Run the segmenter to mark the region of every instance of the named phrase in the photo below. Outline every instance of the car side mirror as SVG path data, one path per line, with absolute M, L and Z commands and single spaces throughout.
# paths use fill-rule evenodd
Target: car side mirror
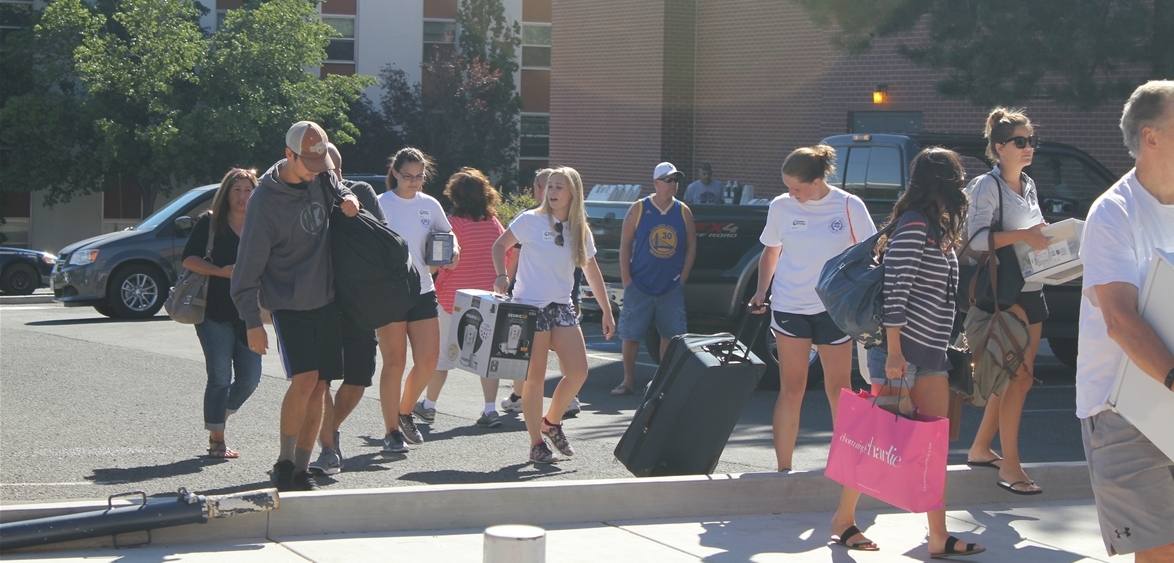
M 174 224 L 177 236 L 186 237 L 194 226 L 195 222 L 190 216 L 182 216 L 175 219 Z

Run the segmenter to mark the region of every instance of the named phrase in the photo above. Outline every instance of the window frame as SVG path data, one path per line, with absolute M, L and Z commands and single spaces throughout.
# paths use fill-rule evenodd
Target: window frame
M 550 114 L 539 112 L 522 112 L 519 116 L 519 150 L 518 157 L 519 161 L 536 160 L 541 160 L 545 161 L 549 160 L 550 150 L 550 137 L 549 124 Z M 542 135 L 528 134 L 523 131 L 523 122 L 526 117 L 533 118 L 545 118 L 546 122 L 546 134 Z M 522 145 L 525 138 L 538 139 L 545 139 L 546 143 L 546 150 L 544 155 L 524 155 Z
M 357 19 L 356 15 L 341 14 L 318 14 L 321 21 L 329 25 L 325 20 L 351 20 L 352 24 L 352 33 L 350 37 L 330 37 L 331 46 L 336 42 L 342 43 L 348 41 L 351 45 L 352 59 L 334 59 L 329 57 L 329 46 L 327 49 L 327 58 L 322 62 L 333 64 L 356 64 L 358 56 L 357 31 Z M 336 31 L 337 29 L 331 26 Z
M 550 70 L 551 66 L 549 63 L 544 66 L 538 65 L 529 65 L 525 64 L 525 53 L 527 48 L 532 49 L 546 49 L 548 52 L 548 62 L 549 60 L 549 53 L 551 49 L 551 43 L 540 44 L 534 43 L 526 43 L 525 27 L 540 27 L 550 29 L 552 25 L 548 22 L 522 22 L 522 30 L 519 57 L 520 68 L 526 70 Z

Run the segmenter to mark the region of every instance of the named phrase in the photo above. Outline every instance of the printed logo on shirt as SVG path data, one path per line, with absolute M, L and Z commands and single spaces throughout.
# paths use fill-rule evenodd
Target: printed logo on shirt
M 551 242 L 555 240 L 556 233 L 548 230 L 543 232 L 543 240 L 546 241 L 551 241 Z
M 670 225 L 659 225 L 652 229 L 649 238 L 649 247 L 652 254 L 657 258 L 666 259 L 674 256 L 678 245 L 678 239 L 677 232 Z
M 793 219 L 790 226 L 790 231 L 807 231 L 807 223 L 806 219 Z
M 418 211 L 419 218 L 422 226 L 426 228 L 430 228 L 431 223 L 431 219 L 430 210 L 421 210 Z
M 841 218 L 834 218 L 829 224 L 829 228 L 831 232 L 837 234 L 843 231 L 845 227 L 845 221 Z
M 304 208 L 300 214 L 299 220 L 300 224 L 304 231 L 312 235 L 318 234 L 324 226 L 326 218 L 324 206 L 320 203 L 316 202 L 312 202 Z

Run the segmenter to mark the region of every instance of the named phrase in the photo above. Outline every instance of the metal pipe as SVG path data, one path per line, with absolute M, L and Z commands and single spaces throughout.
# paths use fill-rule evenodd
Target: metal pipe
M 191 493 L 180 487 L 176 499 L 149 503 L 144 492 L 116 494 L 108 498 L 108 509 L 74 514 L 0 524 L 0 551 L 110 535 L 114 537 L 116 548 L 118 535 L 132 532 L 147 531 L 148 538 L 146 543 L 150 543 L 150 530 L 196 523 L 206 523 L 207 519 L 274 510 L 280 505 L 276 489 L 271 488 L 225 495 L 200 496 Z M 113 498 L 129 495 L 141 496 L 143 503 L 138 505 L 113 507 Z

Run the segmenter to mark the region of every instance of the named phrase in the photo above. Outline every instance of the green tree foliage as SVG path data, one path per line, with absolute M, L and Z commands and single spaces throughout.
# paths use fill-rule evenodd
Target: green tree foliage
M 324 125 L 337 143 L 353 142 L 358 132 L 343 113 L 364 87 L 373 84 L 375 78 L 330 76 L 322 81 L 304 70 L 322 63 L 332 29 L 317 19 L 315 5 L 304 0 L 273 0 L 248 3 L 248 9 L 228 11 L 222 28 L 210 34 L 197 23 L 205 10 L 196 0 L 109 0 L 90 3 L 79 0 L 54 0 L 44 9 L 25 49 L 5 49 L 5 63 L 27 56 L 30 81 L 5 99 L 0 115 L 0 140 L 11 149 L 4 189 L 25 191 L 46 190 L 45 204 L 68 201 L 72 195 L 100 191 L 119 180 L 133 184 L 142 197 L 144 214 L 153 211 L 156 197 L 188 184 L 216 181 L 231 166 L 265 166 L 282 156 L 284 131 L 297 119 L 312 119 Z
M 409 83 L 406 73 L 389 65 L 379 73 L 383 90 L 377 112 L 371 102 L 351 115 L 361 114 L 368 128 L 363 128 L 365 145 L 369 129 L 372 139 L 395 139 L 424 151 L 436 160 L 437 175 L 426 185 L 426 192 L 444 199 L 440 193 L 449 176 L 463 166 L 475 167 L 486 173 L 508 190 L 516 181 L 515 169 L 518 153 L 520 101 L 512 75 L 519 69 L 515 53 L 520 43 L 520 24 L 508 23 L 501 0 L 461 0 L 457 23 L 460 32 L 455 49 L 441 49 L 422 64 L 422 82 Z M 382 146 L 382 162 L 401 145 Z M 380 150 L 373 147 L 358 151 L 365 153 Z M 362 163 L 374 160 L 367 155 Z
M 799 0 L 817 24 L 838 27 L 832 42 L 849 53 L 858 54 L 870 48 L 872 39 L 905 32 L 924 20 L 930 34 L 928 43 L 901 46 L 900 52 L 915 63 L 931 68 L 947 70 L 947 77 L 936 85 L 944 96 L 966 99 L 980 106 L 1019 103 L 1036 96 L 1080 108 L 1095 107 L 1110 99 L 1123 99 L 1137 84 L 1135 67 L 1150 68 L 1152 77 L 1169 76 L 1174 66 L 1174 0 L 1042 0 L 1036 1 L 978 0 Z

